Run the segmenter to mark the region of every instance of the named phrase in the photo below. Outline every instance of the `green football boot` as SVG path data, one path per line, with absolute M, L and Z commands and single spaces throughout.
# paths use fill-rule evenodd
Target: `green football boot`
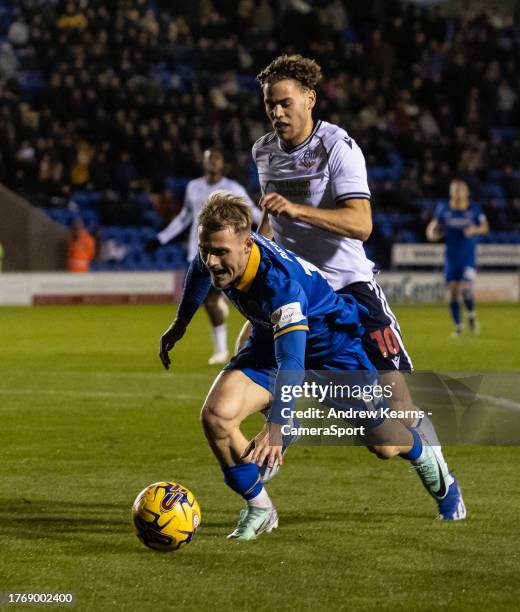
M 267 508 L 249 506 L 240 511 L 240 518 L 234 531 L 227 536 L 228 539 L 237 540 L 249 540 L 256 539 L 257 536 L 265 532 L 269 533 L 278 527 L 278 515 L 275 507 L 271 506 Z

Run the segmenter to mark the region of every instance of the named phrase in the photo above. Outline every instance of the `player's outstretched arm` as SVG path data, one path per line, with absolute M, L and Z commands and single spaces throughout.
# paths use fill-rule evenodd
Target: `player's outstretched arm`
M 341 200 L 336 205 L 337 209 L 323 209 L 291 202 L 276 192 L 272 192 L 263 196 L 260 201 L 260 206 L 274 216 L 283 215 L 306 222 L 310 224 L 345 237 L 366 241 L 372 232 L 372 219 L 370 201 L 364 198 Z
M 156 240 L 162 245 L 166 244 L 171 240 L 180 235 L 186 228 L 190 226 L 193 221 L 193 209 L 186 203 L 180 213 L 170 222 L 168 226 L 161 231 L 156 236 Z
M 197 310 L 206 298 L 211 286 L 211 279 L 208 271 L 197 256 L 191 263 L 188 269 L 179 306 L 177 313 L 177 317 L 162 336 L 160 342 L 159 356 L 164 367 L 168 370 L 171 363 L 169 353 L 184 334 L 189 323 Z
M 294 387 L 302 383 L 305 376 L 305 359 L 306 343 L 308 327 L 305 320 L 303 325 L 288 325 L 275 340 L 275 351 L 278 369 L 274 385 L 274 399 L 268 417 L 268 436 L 263 429 L 246 448 L 245 454 L 252 453 L 250 460 L 260 466 L 267 460 L 269 469 L 278 461 L 281 466 L 283 462 L 282 445 L 282 427 L 290 421 L 290 417 L 286 416 L 293 410 L 295 398 L 282 402 L 282 390 Z

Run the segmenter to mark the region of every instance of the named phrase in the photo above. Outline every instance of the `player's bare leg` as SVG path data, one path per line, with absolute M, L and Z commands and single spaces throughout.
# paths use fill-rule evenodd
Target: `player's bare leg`
M 226 484 L 245 499 L 248 507 L 242 511 L 236 528 L 228 537 L 232 539 L 243 540 L 253 539 L 264 532 L 268 533 L 278 526 L 278 515 L 262 483 L 258 466 L 251 462 L 240 458 L 249 443 L 240 430 L 240 424 L 249 416 L 263 409 L 270 399 L 269 392 L 238 370 L 229 370 L 221 373 L 214 382 L 204 403 L 201 413 L 201 418 L 204 431 L 210 445 L 223 470 Z
M 414 413 L 417 409 L 414 405 L 405 377 L 400 370 L 388 370 L 390 371 L 378 372 L 381 385 L 390 385 L 392 388 L 392 395 L 387 401 L 390 409 L 406 413 L 408 416 L 399 419 L 402 424 L 407 427 L 411 427 L 415 424 L 416 420 Z
M 213 353 L 208 361 L 209 365 L 226 363 L 229 356 L 227 342 L 227 333 L 226 320 L 229 310 L 226 300 L 222 293 L 211 289 L 204 303 L 212 328 Z
M 463 325 L 460 312 L 460 304 L 462 292 L 461 287 L 461 282 L 457 281 L 449 281 L 447 286 L 449 305 L 451 315 L 455 328 L 452 337 L 457 337 L 463 332 Z
M 209 391 L 201 411 L 201 417 L 203 428 L 209 443 L 217 459 L 221 465 L 231 466 L 241 462 L 240 458 L 248 443 L 240 428 L 241 423 L 249 416 L 262 410 L 269 401 L 270 393 L 239 370 L 226 370 L 219 374 Z
M 414 437 L 410 430 L 403 425 L 400 421 L 393 419 L 386 419 L 378 426 L 370 430 L 367 434 L 368 443 L 367 448 L 381 459 L 386 460 L 399 455 L 406 455 L 412 449 L 414 442 Z

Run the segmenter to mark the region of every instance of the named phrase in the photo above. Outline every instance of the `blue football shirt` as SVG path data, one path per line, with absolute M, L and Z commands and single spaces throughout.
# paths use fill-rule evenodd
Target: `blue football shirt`
M 452 209 L 448 203 L 439 204 L 435 212 L 434 217 L 438 222 L 442 230 L 444 236 L 446 247 L 446 261 L 460 267 L 476 267 L 476 250 L 478 239 L 476 236 L 465 237 L 464 232 L 470 225 L 479 226 L 485 219 L 481 206 L 478 204 L 471 202 L 467 208 L 463 210 L 458 210 Z

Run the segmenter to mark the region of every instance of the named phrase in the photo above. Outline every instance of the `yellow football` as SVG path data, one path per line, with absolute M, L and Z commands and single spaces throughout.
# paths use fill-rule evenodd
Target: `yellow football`
M 137 536 L 143 544 L 152 549 L 162 551 L 175 551 L 187 544 L 193 539 L 201 523 L 201 513 L 199 505 L 191 491 L 185 487 L 175 482 L 159 482 L 150 485 L 140 492 L 133 504 L 132 511 L 132 519 Z

